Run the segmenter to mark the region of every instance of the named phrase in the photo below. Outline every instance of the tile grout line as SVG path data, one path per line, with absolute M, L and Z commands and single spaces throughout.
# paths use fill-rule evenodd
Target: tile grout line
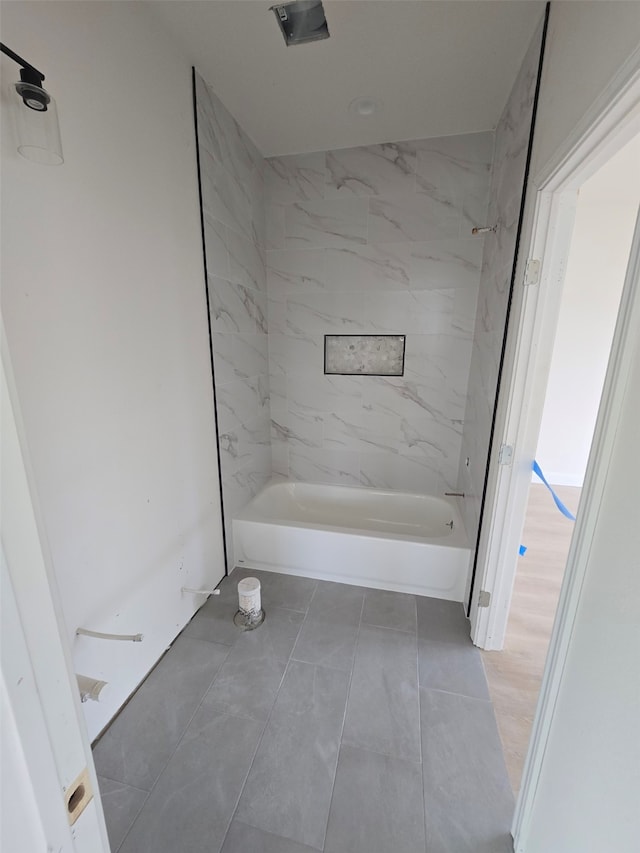
M 425 847 L 425 853 L 427 853 L 427 807 L 424 774 L 423 732 L 423 704 L 422 689 L 420 683 L 420 651 L 419 614 L 418 603 L 416 598 L 416 628 L 417 662 L 418 696 L 420 748 L 421 756 L 421 767 L 420 765 L 423 812 L 423 820 Z
M 209 685 L 204 692 L 194 712 L 189 719 L 175 747 L 150 789 L 141 807 L 124 836 L 116 852 L 120 851 L 131 832 L 144 807 L 148 801 L 151 795 L 183 740 L 187 730 L 201 706 L 206 696 L 215 682 L 235 643 L 227 647 L 227 651 L 217 671 Z M 182 636 L 186 626 L 178 635 L 174 640 L 165 654 L 165 656 L 171 652 L 177 639 Z M 196 638 L 186 638 L 198 641 Z M 227 645 L 225 644 L 217 643 L 217 645 Z M 229 716 L 235 716 L 231 714 L 226 714 Z M 196 611 L 195 616 L 200 611 Z M 203 643 L 208 641 L 199 641 Z M 187 625 L 191 623 L 191 621 Z
M 305 622 L 307 618 L 308 612 L 318 587 L 318 581 L 314 580 L 316 585 L 305 611 L 305 615 L 300 625 L 297 636 L 287 660 L 286 665 L 271 708 L 265 722 L 250 763 L 225 832 L 220 849 L 222 850 L 232 824 L 237 812 L 241 798 L 245 788 L 257 754 L 262 742 L 272 715 L 276 705 L 279 694 L 289 668 L 292 658 L 292 654 Z M 253 826 L 246 821 L 243 821 L 247 826 Z M 252 827 L 261 830 L 261 827 Z
M 340 733 L 338 743 L 338 749 L 335 769 L 333 777 L 331 796 L 329 800 L 329 808 L 327 814 L 327 820 L 325 826 L 323 845 L 323 852 L 326 845 L 326 840 L 329 822 L 334 799 L 336 778 L 340 755 L 343 744 L 343 736 L 354 670 L 361 629 L 366 597 L 366 588 L 364 591 L 360 615 L 357 632 L 353 658 L 351 668 L 349 672 L 349 680 L 346 693 L 345 705 Z
M 218 676 L 219 672 L 233 647 L 230 646 L 212 680 L 204 692 L 198 704 L 183 730 L 181 735 L 175 747 L 153 784 L 140 810 L 136 815 L 117 850 L 121 849 L 132 830 L 149 798 L 166 770 L 170 762 L 176 753 L 185 736 L 187 730 L 201 706 L 204 699 Z M 169 653 L 173 648 L 173 643 L 169 650 Z M 182 633 L 177 636 L 181 636 Z
M 420 683 L 420 668 L 419 664 L 420 648 L 420 617 L 417 599 L 416 601 L 416 636 L 418 655 L 417 653 L 418 675 L 419 721 L 420 742 L 421 756 L 421 773 L 423 813 L 423 819 L 425 846 L 425 853 L 427 853 L 427 840 L 428 836 L 427 819 L 427 808 L 425 782 L 423 744 L 423 704 L 422 689 Z

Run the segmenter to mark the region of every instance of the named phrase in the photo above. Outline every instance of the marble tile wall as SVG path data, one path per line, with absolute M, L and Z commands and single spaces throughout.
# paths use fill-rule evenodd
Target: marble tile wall
M 273 472 L 284 478 L 439 493 L 457 483 L 484 239 L 470 236 L 473 225 L 485 225 L 493 148 L 493 133 L 478 133 L 267 159 L 265 167 L 269 356 Z M 405 376 L 401 377 L 329 376 L 323 375 L 323 338 L 325 334 L 406 334 Z
M 271 467 L 265 251 L 264 158 L 207 84 L 196 74 L 196 92 L 199 144 L 211 326 L 213 339 L 216 397 L 229 568 L 233 567 L 231 519 L 271 477 Z
M 477 536 L 480 509 L 493 413 L 510 284 L 515 253 L 518 221 L 522 194 L 542 34 L 542 23 L 530 45 L 496 130 L 494 165 L 489 200 L 488 222 L 492 225 L 498 223 L 497 232 L 486 237 L 473 341 L 469 389 L 466 405 L 457 490 L 465 492 L 464 511 L 466 531 L 474 544 Z M 471 464 L 466 465 L 467 456 Z

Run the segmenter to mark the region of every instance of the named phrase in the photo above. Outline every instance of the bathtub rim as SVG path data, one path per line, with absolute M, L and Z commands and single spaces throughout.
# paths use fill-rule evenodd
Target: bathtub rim
M 436 495 L 420 492 L 341 484 L 315 483 L 281 479 L 270 479 L 245 507 L 234 514 L 232 521 L 244 521 L 300 529 L 309 529 L 384 540 L 405 541 L 444 547 L 470 549 L 470 544 L 466 532 L 461 512 L 455 498 L 442 495 Z M 420 536 L 366 528 L 325 524 L 287 518 L 269 518 L 254 510 L 256 500 L 273 486 L 297 485 L 315 487 L 322 489 L 339 489 L 369 493 L 374 492 L 385 496 L 402 495 L 433 498 L 441 501 L 449 506 L 454 514 L 454 531 L 439 537 Z

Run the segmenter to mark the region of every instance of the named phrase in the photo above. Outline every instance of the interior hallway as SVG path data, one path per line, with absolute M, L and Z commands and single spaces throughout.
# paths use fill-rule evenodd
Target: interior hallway
M 237 569 L 221 585 L 221 596 L 209 599 L 95 746 L 94 753 L 113 853 L 315 853 L 511 853 L 510 825 L 514 807 L 479 651 L 471 644 L 462 605 L 446 601 L 265 572 Z M 266 620 L 256 631 L 244 633 L 231 622 L 237 606 L 237 581 L 248 574 L 260 577 Z
M 528 548 L 525 556 L 519 559 L 504 649 L 500 651 L 482 652 L 483 661 L 496 716 L 510 780 L 514 793 L 519 790 L 548 648 L 574 525 L 558 511 L 544 484 L 537 482 L 531 485 L 522 543 Z M 554 490 L 572 513 L 576 514 L 581 492 L 579 487 L 554 486 Z

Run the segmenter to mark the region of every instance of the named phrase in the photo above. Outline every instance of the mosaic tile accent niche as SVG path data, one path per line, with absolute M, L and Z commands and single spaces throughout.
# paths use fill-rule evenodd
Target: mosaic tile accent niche
M 325 335 L 325 374 L 344 375 L 404 376 L 405 335 Z

